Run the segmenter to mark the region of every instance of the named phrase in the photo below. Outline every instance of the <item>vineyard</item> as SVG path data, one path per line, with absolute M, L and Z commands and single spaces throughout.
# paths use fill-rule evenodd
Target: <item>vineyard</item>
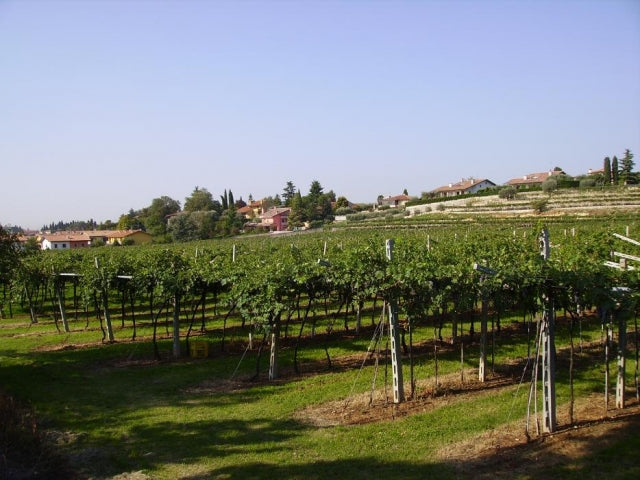
M 71 456 L 71 467 L 90 478 L 143 469 L 152 478 L 234 478 L 278 475 L 283 478 L 323 478 L 348 473 L 353 479 L 394 472 L 401 478 L 455 478 L 478 468 L 472 461 L 459 468 L 460 454 L 439 455 L 451 445 L 492 432 L 531 442 L 593 418 L 601 419 L 638 408 L 638 341 L 637 322 L 640 262 L 640 225 L 634 217 L 550 220 L 545 224 L 514 220 L 435 223 L 383 231 L 367 229 L 170 245 L 41 252 L 23 256 L 10 281 L 3 285 L 0 330 L 0 387 L 29 402 L 48 427 L 59 450 Z M 624 477 L 638 466 L 620 464 L 616 456 Z

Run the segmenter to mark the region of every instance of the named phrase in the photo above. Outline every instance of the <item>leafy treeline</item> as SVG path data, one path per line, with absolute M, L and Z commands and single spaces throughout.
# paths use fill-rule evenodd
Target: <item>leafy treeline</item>
M 325 311 L 326 331 L 331 332 L 337 320 L 344 318 L 344 328 L 359 330 L 363 307 L 395 300 L 408 329 L 451 322 L 454 333 L 458 321 L 484 299 L 490 299 L 491 307 L 499 317 L 510 312 L 533 316 L 541 310 L 542 298 L 552 298 L 556 307 L 577 316 L 586 309 L 597 308 L 605 320 L 607 312 L 630 311 L 640 286 L 639 270 L 620 271 L 604 264 L 613 250 L 628 251 L 628 244 L 590 223 L 582 225 L 578 230 L 552 229 L 551 257 L 546 262 L 539 253 L 539 228 L 502 225 L 434 228 L 428 231 L 394 230 L 395 248 L 391 262 L 385 251 L 385 233 L 370 231 L 288 237 L 266 241 L 248 238 L 233 243 L 229 241 L 116 249 L 57 252 L 36 251 L 18 255 L 2 277 L 5 302 L 20 303 L 31 312 L 34 323 L 49 301 L 58 306 L 65 330 L 68 326 L 64 318 L 65 294 L 73 284 L 74 300 L 105 323 L 104 340 L 115 338 L 110 323 L 110 300 L 122 298 L 123 307 L 127 303 L 142 305 L 156 326 L 159 315 L 171 314 L 174 320 L 174 355 L 180 356 L 180 340 L 190 331 L 197 314 L 205 318 L 213 300 L 221 311 L 241 316 L 243 328 L 252 328 L 276 345 L 280 336 L 290 334 L 290 322 L 297 322 L 300 336 L 306 324 L 317 321 L 313 311 Z M 479 262 L 496 273 L 489 276 L 473 267 Z M 620 296 L 620 286 L 631 288 L 632 295 Z M 347 320 L 348 311 L 356 314 Z
M 266 197 L 257 202 L 249 194 L 249 205 L 254 206 L 248 215 L 241 215 L 237 210 L 248 205 L 241 197 L 236 200 L 231 190 L 225 190 L 218 200 L 208 189 L 196 186 L 190 196 L 186 197 L 182 207 L 180 201 L 167 196 L 163 196 L 153 199 L 149 206 L 137 210 L 131 209 L 126 213 L 121 215 L 116 223 L 109 220 L 99 223 L 93 220 L 85 221 L 57 222 L 42 226 L 43 230 L 54 232 L 61 231 L 104 229 L 142 229 L 153 235 L 155 242 L 202 240 L 239 234 L 245 224 L 259 222 L 259 213 L 273 207 L 291 207 L 290 225 L 297 228 L 307 222 L 318 225 L 333 218 L 334 208 L 348 207 L 349 203 L 345 197 L 336 198 L 334 191 L 325 192 L 319 181 L 314 180 L 311 184 L 307 195 L 303 195 L 292 181 L 287 181 L 282 193 Z

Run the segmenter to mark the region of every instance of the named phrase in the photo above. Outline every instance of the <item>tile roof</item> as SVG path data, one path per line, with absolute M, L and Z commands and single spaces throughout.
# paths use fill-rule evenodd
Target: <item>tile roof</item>
M 543 183 L 546 180 L 551 176 L 561 174 L 565 172 L 559 171 L 545 171 L 547 172 L 532 173 L 519 177 L 514 178 L 505 183 L 508 185 L 526 185 Z
M 84 241 L 89 242 L 90 238 L 82 232 L 66 233 L 62 233 L 58 232 L 60 233 L 46 234 L 42 235 L 42 239 L 46 239 L 50 242 L 71 242 Z
M 484 182 L 488 182 L 495 186 L 495 184 L 487 179 L 467 178 L 469 179 L 463 179 L 459 182 L 453 183 L 436 188 L 436 189 L 432 191 L 436 193 L 440 192 L 457 191 L 462 191 L 467 190 L 471 188 Z
M 148 233 L 138 229 L 139 230 L 125 230 L 113 231 L 107 235 L 105 235 L 109 238 L 123 238 L 132 235 L 136 233 L 143 233 L 149 235 Z
M 280 214 L 287 213 L 292 209 L 288 207 L 278 208 L 274 207 L 266 211 L 262 214 L 261 213 L 260 218 L 265 219 L 274 218 L 272 217 L 276 216 Z
M 384 201 L 391 201 L 395 202 L 406 201 L 412 200 L 410 199 L 413 198 L 408 195 L 400 194 L 402 195 L 391 196 L 381 199 Z

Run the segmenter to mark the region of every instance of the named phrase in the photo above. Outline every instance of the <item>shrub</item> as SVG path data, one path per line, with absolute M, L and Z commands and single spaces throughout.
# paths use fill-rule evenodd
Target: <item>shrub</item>
M 543 192 L 550 194 L 557 189 L 558 185 L 556 180 L 552 178 L 549 178 L 543 182 L 541 186 Z
M 596 184 L 596 180 L 593 178 L 586 178 L 581 180 L 580 179 L 579 187 L 582 188 L 587 188 L 594 187 Z
M 342 215 L 354 214 L 354 210 L 352 208 L 348 207 L 344 207 L 340 208 L 337 208 L 334 214 L 339 216 Z
M 540 214 L 548 210 L 548 200 L 544 198 L 539 198 L 539 199 L 532 200 L 531 205 L 535 213 Z
M 516 197 L 517 193 L 517 191 L 515 187 L 511 186 L 507 186 L 507 187 L 501 189 L 498 194 L 499 198 L 503 199 L 512 200 Z

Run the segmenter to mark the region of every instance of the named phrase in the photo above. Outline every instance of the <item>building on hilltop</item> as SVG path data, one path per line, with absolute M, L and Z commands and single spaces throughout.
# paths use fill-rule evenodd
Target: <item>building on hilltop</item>
M 414 198 L 408 195 L 402 194 L 401 195 L 391 196 L 384 198 L 379 198 L 378 204 L 381 206 L 388 206 L 392 208 L 400 207 L 405 206 L 407 202 Z
M 452 183 L 434 189 L 431 193 L 437 197 L 450 197 L 459 195 L 476 193 L 487 188 L 496 187 L 495 183 L 487 179 L 477 179 L 473 177 L 463 178 L 460 182 Z
M 545 172 L 535 173 L 531 173 L 523 176 L 514 178 L 507 181 L 505 185 L 512 186 L 516 188 L 523 188 L 535 186 L 541 186 L 544 181 L 551 177 L 558 175 L 565 175 L 565 172 L 560 169 Z

